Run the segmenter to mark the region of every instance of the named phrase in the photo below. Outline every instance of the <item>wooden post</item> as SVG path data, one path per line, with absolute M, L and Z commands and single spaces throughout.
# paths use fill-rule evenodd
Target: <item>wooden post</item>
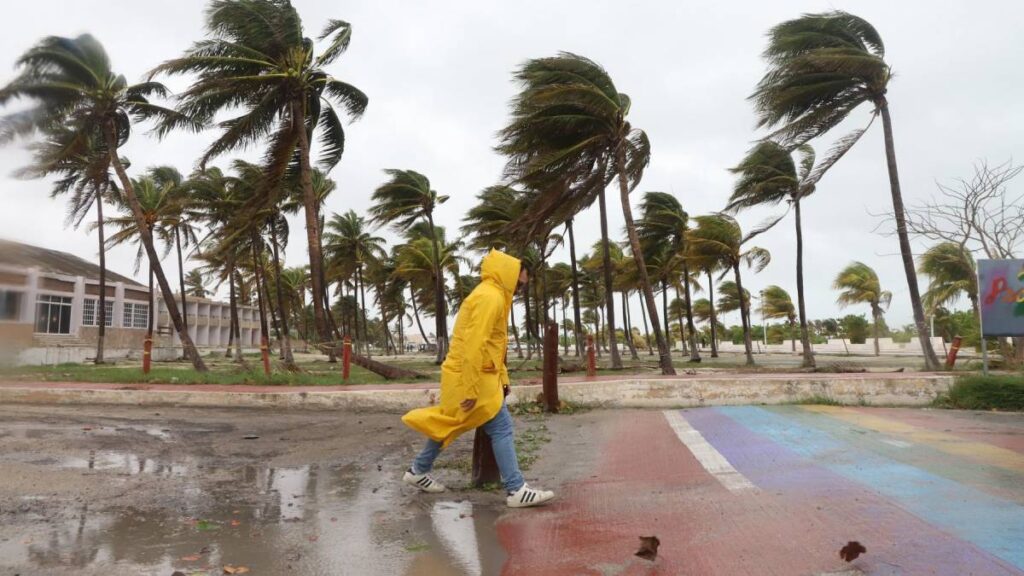
M 474 438 L 472 458 L 472 482 L 475 487 L 480 488 L 486 484 L 499 483 L 501 479 L 490 438 L 480 427 L 476 429 Z
M 959 336 L 955 336 L 953 340 L 952 344 L 946 359 L 945 366 L 948 369 L 953 369 L 956 359 L 959 350 L 961 346 L 962 338 Z
M 545 327 L 543 358 L 543 392 L 545 403 L 545 411 L 552 413 L 557 413 L 559 408 L 559 401 L 557 384 L 559 359 L 558 354 L 558 327 L 556 323 L 550 322 Z
M 593 335 L 587 335 L 587 370 L 586 374 L 588 378 L 596 377 L 596 355 L 594 337 Z
M 352 350 L 352 342 L 350 336 L 346 335 L 343 340 L 343 381 L 348 382 L 350 375 L 350 370 Z
M 144 374 L 150 373 L 151 365 L 152 347 L 153 341 L 151 337 L 147 336 L 144 341 L 143 362 L 143 370 Z

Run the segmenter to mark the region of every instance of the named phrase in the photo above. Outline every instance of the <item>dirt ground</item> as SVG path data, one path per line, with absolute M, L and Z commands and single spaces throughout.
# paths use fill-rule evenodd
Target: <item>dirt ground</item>
M 247 567 L 251 574 L 335 575 L 340 574 L 497 574 L 505 559 L 496 537 L 495 523 L 506 511 L 500 492 L 469 489 L 468 465 L 473 436 L 464 436 L 438 461 L 437 478 L 453 489 L 438 497 L 421 495 L 397 481 L 422 442 L 393 415 L 314 412 L 277 414 L 266 411 L 157 408 L 17 406 L 0 406 L 0 576 L 201 575 L 223 573 L 225 568 Z M 553 488 L 579 475 L 592 459 L 588 430 L 600 416 L 599 412 L 570 416 L 517 418 L 517 431 L 528 439 L 520 447 L 534 461 L 526 479 Z M 559 443 L 543 442 L 557 436 Z

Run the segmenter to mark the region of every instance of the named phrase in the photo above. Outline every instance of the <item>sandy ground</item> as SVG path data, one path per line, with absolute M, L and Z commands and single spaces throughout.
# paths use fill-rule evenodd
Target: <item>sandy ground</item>
M 437 477 L 454 489 L 441 496 L 424 496 L 397 482 L 422 441 L 393 415 L 316 412 L 273 414 L 266 411 L 26 406 L 0 406 L 0 575 L 132 575 L 221 574 L 224 566 L 249 568 L 251 574 L 494 574 L 505 561 L 493 525 L 507 512 L 500 493 L 470 490 L 467 468 L 472 436 L 461 438 L 439 461 Z M 593 455 L 590 430 L 602 415 L 590 413 L 572 416 L 516 418 L 519 432 L 542 429 L 561 442 L 537 443 L 537 459 L 526 478 L 554 488 L 584 473 Z

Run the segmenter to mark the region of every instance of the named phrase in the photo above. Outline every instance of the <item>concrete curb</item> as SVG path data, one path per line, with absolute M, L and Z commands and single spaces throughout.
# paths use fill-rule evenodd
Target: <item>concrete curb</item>
M 817 398 L 824 398 L 844 404 L 883 405 L 925 405 L 950 388 L 954 381 L 953 376 L 937 374 L 866 374 L 860 375 L 765 375 L 761 377 L 701 377 L 605 380 L 561 383 L 559 389 L 560 399 L 582 405 L 609 408 L 676 408 L 706 406 L 792 403 Z M 17 404 L 169 406 L 233 408 L 314 409 L 401 413 L 413 408 L 435 404 L 439 396 L 438 388 L 315 391 L 283 389 L 271 392 L 195 390 L 184 384 L 180 390 L 123 388 L 54 387 L 5 385 L 0 387 L 0 403 Z M 539 385 L 514 386 L 508 404 L 533 400 L 542 391 Z

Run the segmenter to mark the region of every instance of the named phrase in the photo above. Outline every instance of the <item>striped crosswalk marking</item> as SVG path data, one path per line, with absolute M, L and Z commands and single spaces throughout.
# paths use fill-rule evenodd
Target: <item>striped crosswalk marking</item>
M 733 492 L 740 492 L 755 491 L 756 487 L 744 476 L 735 469 L 722 454 L 703 437 L 700 432 L 693 428 L 679 411 L 665 411 L 664 415 L 669 424 L 681 442 L 687 447 L 708 473 L 715 477 L 724 487 Z

